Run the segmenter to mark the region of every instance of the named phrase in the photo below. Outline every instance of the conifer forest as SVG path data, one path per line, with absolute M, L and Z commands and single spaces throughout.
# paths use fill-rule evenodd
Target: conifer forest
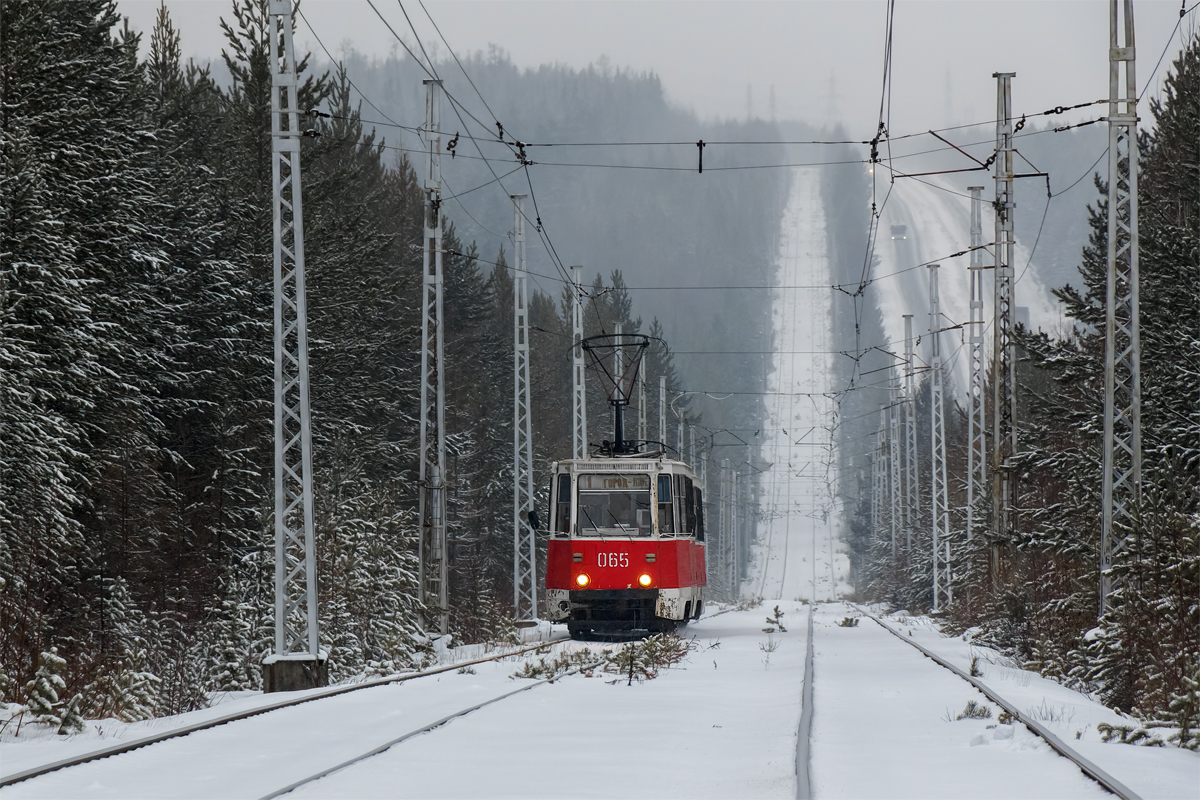
M 165 7 L 150 34 L 132 33 L 113 0 L 3 0 L 0 4 L 0 700 L 67 731 L 84 719 L 141 720 L 203 708 L 214 693 L 260 689 L 274 634 L 272 211 L 269 37 L 266 0 L 232 0 L 223 18 L 224 51 L 213 64 L 184 58 L 178 30 Z M 1038 234 L 1064 323 L 1052 330 L 1017 326 L 1017 507 L 1009 530 L 966 537 L 967 413 L 963 391 L 947 392 L 946 436 L 954 601 L 938 613 L 947 631 L 972 634 L 1026 666 L 1141 719 L 1168 725 L 1182 746 L 1200 747 L 1200 32 L 1167 65 L 1163 94 L 1143 102 L 1139 157 L 1142 492 L 1111 570 L 1113 593 L 1099 615 L 1108 173 L 1099 166 L 1044 219 L 1017 218 L 1022 236 Z M 321 640 L 333 682 L 421 667 L 434 655 L 418 592 L 417 511 L 423 207 L 418 139 L 379 121 L 393 118 L 415 128 L 424 120 L 422 74 L 410 58 L 313 53 L 300 62 L 300 109 L 313 109 L 302 150 L 316 539 Z M 792 180 L 786 170 L 729 171 L 694 192 L 695 146 L 661 157 L 676 173 L 532 169 L 539 224 L 567 263 L 585 265 L 587 335 L 623 330 L 653 337 L 645 367 L 652 432 L 657 432 L 659 376 L 675 403 L 663 411 L 673 447 L 676 420 L 686 420 L 711 465 L 729 457 L 744 465 L 746 542 L 757 541 L 770 454 L 760 442 L 771 362 L 756 355 L 776 350 L 767 292 L 637 292 L 638 287 L 774 282 L 777 239 Z M 445 246 L 445 348 L 450 626 L 455 643 L 497 642 L 513 637 L 513 339 L 512 204 L 495 189 L 486 162 L 470 161 L 447 192 Z M 656 75 L 607 66 L 519 68 L 498 50 L 463 57 L 482 94 L 529 140 L 763 140 L 755 158 L 802 162 L 813 153 L 790 140 L 848 137 L 805 122 L 706 121 L 670 103 Z M 870 457 L 886 389 L 838 392 L 828 433 L 837 488 L 836 527 L 856 599 L 925 614 L 935 605 L 927 539 L 897 554 L 873 517 Z M 547 508 L 552 462 L 571 456 L 571 292 L 547 249 L 531 246 L 529 307 L 534 479 L 538 508 Z M 840 145 L 820 174 L 829 263 L 838 286 L 860 286 L 865 238 L 876 222 L 861 146 Z M 885 302 L 876 293 L 830 291 L 835 386 L 863 386 L 894 364 L 883 343 Z M 1057 169 L 1093 131 L 1081 130 L 1027 146 L 1059 189 Z M 610 414 L 597 385 L 589 386 L 589 441 L 610 438 Z M 916 398 L 919 442 L 929 442 L 930 376 L 920 373 Z M 614 147 L 604 159 L 634 158 Z

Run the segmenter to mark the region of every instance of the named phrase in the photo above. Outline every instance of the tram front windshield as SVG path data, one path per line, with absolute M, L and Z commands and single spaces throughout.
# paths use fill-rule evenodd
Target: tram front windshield
M 581 535 L 610 535 L 643 536 L 650 535 L 652 528 L 650 505 L 650 478 L 646 475 L 585 474 L 580 476 L 578 482 L 578 512 L 576 522 L 576 534 Z

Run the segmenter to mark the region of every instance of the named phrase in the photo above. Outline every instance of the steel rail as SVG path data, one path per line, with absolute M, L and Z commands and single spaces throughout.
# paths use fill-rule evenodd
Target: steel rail
M 1056 735 L 1039 722 L 1022 713 L 1012 704 L 1001 697 L 984 683 L 911 639 L 904 636 L 870 612 L 853 603 L 846 603 L 875 622 L 902 641 L 912 646 L 939 665 L 949 670 L 970 684 L 1003 709 L 1015 720 L 1022 723 L 1035 734 L 1043 739 L 1060 755 L 1071 761 L 1086 775 L 1098 783 L 1105 789 L 1124 800 L 1143 800 L 1138 794 L 1095 764 L 1072 749 Z
M 415 729 L 384 744 L 378 746 L 362 754 L 316 773 L 263 796 L 260 800 L 272 800 L 287 794 L 302 786 L 317 781 L 341 770 L 380 754 L 397 745 L 411 738 L 434 730 L 459 717 L 465 716 L 485 707 L 526 691 L 555 682 L 565 677 L 598 667 L 604 661 L 597 661 L 590 664 L 574 668 L 559 675 L 540 680 L 448 715 L 436 721 Z
M 802 710 L 799 724 L 796 756 L 797 800 L 812 800 L 811 774 L 811 754 L 810 750 L 812 723 L 814 673 L 813 675 L 814 653 L 813 636 L 815 603 L 809 605 L 806 651 L 802 695 Z
M 332 687 L 297 698 L 287 699 L 151 735 L 28 769 L 0 778 L 0 788 L 62 769 L 117 755 L 173 738 L 177 738 L 218 726 L 277 710 L 356 691 L 435 675 L 469 666 L 519 655 L 567 641 L 566 636 L 483 658 L 446 665 L 417 672 L 385 677 L 347 686 Z

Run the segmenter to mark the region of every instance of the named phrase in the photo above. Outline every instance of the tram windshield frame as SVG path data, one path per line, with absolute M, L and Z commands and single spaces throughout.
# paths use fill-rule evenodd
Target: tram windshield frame
M 585 473 L 579 475 L 576 493 L 576 515 L 574 536 L 607 536 L 641 538 L 652 536 L 653 522 L 651 506 L 650 476 L 644 474 Z

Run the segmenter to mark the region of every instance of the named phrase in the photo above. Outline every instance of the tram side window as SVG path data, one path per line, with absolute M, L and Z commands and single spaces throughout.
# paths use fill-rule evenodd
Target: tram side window
M 695 498 L 696 520 L 697 524 L 696 529 L 696 535 L 697 541 L 704 541 L 704 517 L 702 491 L 699 487 L 695 487 Z
M 658 475 L 657 493 L 659 528 L 659 533 L 674 533 L 674 519 L 670 475 Z
M 684 477 L 684 497 L 686 528 L 687 532 L 696 532 L 696 524 L 695 491 L 692 479 Z
M 558 485 L 556 495 L 556 518 L 554 530 L 559 533 L 569 533 L 570 529 L 571 497 L 571 480 L 569 474 L 559 474 L 558 479 Z

